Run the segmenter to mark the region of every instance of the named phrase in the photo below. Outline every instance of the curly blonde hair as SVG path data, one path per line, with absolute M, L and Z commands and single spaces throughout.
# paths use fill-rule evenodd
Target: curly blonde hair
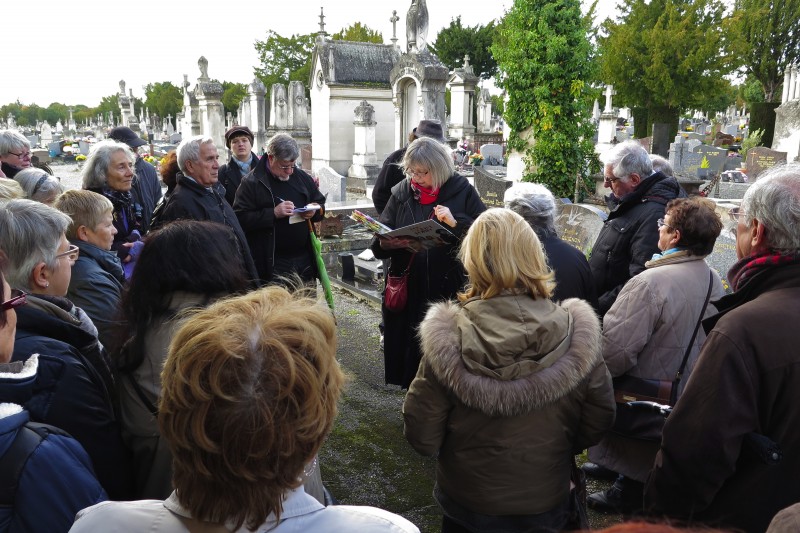
M 315 455 L 330 431 L 337 412 L 337 403 L 344 378 L 336 359 L 336 330 L 333 315 L 314 299 L 293 294 L 281 287 L 270 286 L 243 296 L 222 300 L 192 315 L 174 336 L 162 374 L 163 391 L 159 409 L 159 425 L 173 455 L 173 479 L 179 501 L 199 520 L 255 529 L 272 514 L 280 518 L 284 493 L 299 486 L 304 467 Z
M 504 290 L 523 289 L 533 297 L 550 298 L 555 287 L 554 274 L 549 268 L 540 240 L 527 222 L 518 214 L 508 209 L 494 208 L 483 212 L 471 226 L 459 249 L 459 257 L 465 267 L 469 280 L 466 290 L 457 296 L 462 301 L 478 296 L 484 300 L 500 294 Z

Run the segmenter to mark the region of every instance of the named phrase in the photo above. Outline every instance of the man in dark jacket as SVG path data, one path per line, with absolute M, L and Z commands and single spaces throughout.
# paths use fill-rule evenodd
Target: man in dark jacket
M 375 208 L 380 216 L 389 200 L 392 188 L 406 177 L 399 165 L 405 154 L 407 146 L 391 153 L 384 162 L 372 191 L 372 196 Z M 440 121 L 430 120 L 422 120 L 412 131 L 409 136 L 409 143 L 420 137 L 427 137 L 432 138 L 443 144 L 447 142 L 444 136 Z
M 174 191 L 165 205 L 158 219 L 153 221 L 153 230 L 172 220 L 205 220 L 225 224 L 233 230 L 239 243 L 242 261 L 252 280 L 258 279 L 245 235 L 233 210 L 224 197 L 224 192 L 218 182 L 218 152 L 214 142 L 210 137 L 200 135 L 188 138 L 181 142 L 177 149 L 178 164 L 181 170 L 177 175 L 177 184 Z
M 135 168 L 136 178 L 133 182 L 131 192 L 138 211 L 140 210 L 141 218 L 141 233 L 145 234 L 150 228 L 152 216 L 155 208 L 162 196 L 162 189 L 155 167 L 144 159 L 138 152 L 139 147 L 148 143 L 127 127 L 121 126 L 113 129 L 109 134 L 110 138 L 128 145 L 136 156 Z
M 251 130 L 245 126 L 234 126 L 225 133 L 226 145 L 231 152 L 231 157 L 228 162 L 220 167 L 218 175 L 220 184 L 225 188 L 225 197 L 229 204 L 233 205 L 236 192 L 243 177 L 252 171 L 260 160 L 252 151 L 254 136 Z
M 764 533 L 773 516 L 781 509 L 800 500 L 800 484 L 796 481 L 800 466 L 800 408 L 796 399 L 800 384 L 800 352 L 797 348 L 797 334 L 790 325 L 800 320 L 800 192 L 800 165 L 793 164 L 775 168 L 762 175 L 745 193 L 741 207 L 730 210 L 736 226 L 736 252 L 739 259 L 727 274 L 734 292 L 714 303 L 720 312 L 702 322 L 709 333 L 685 389 L 664 427 L 661 447 L 645 489 L 645 503 L 650 512 L 705 522 L 750 533 Z M 775 442 L 784 453 L 780 465 L 769 465 L 756 455 L 753 441 L 764 436 Z
M 251 249 L 259 278 L 263 283 L 272 282 L 276 276 L 288 277 L 297 274 L 306 283 L 312 283 L 317 274 L 308 221 L 319 221 L 323 216 L 325 198 L 309 175 L 294 165 L 300 153 L 296 140 L 286 134 L 277 134 L 268 141 L 265 157 L 261 158 L 253 173 L 244 177 L 236 194 L 234 209 L 244 231 Z M 296 213 L 295 209 L 301 209 L 315 203 L 317 208 Z
M 668 177 L 661 173 L 652 171 L 652 164 L 648 154 L 638 141 L 627 141 L 617 145 L 601 157 L 604 164 L 605 187 L 611 188 L 612 194 L 609 198 L 610 214 L 594 245 L 589 262 L 599 297 L 599 311 L 602 316 L 610 309 L 623 286 L 631 278 L 645 269 L 644 263 L 660 250 L 657 246 L 659 237 L 657 221 L 664 216 L 666 204 L 672 199 L 687 196 L 674 177 Z

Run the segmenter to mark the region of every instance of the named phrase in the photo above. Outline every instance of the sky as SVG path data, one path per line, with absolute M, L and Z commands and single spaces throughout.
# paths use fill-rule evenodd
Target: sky
M 181 88 L 185 73 L 193 86 L 200 73 L 196 62 L 201 55 L 207 58 L 209 77 L 222 81 L 249 83 L 254 79 L 253 69 L 260 63 L 254 47 L 255 40 L 265 40 L 270 29 L 285 37 L 318 32 L 320 7 L 324 8 L 326 33 L 332 34 L 358 21 L 381 34 L 388 45 L 392 36 L 391 12 L 396 9 L 398 45 L 405 49 L 405 17 L 412 0 L 301 0 L 228 3 L 224 1 L 135 0 L 123 12 L 118 4 L 104 0 L 86 0 L 73 4 L 58 0 L 38 0 L 27 17 L 14 22 L 3 15 L 0 51 L 5 79 L 0 82 L 0 106 L 19 100 L 24 105 L 36 104 L 44 108 L 55 102 L 71 105 L 98 106 L 102 97 L 118 93 L 120 80 L 126 80 L 126 90 L 133 89 L 134 96 L 143 99 L 145 84 L 169 81 Z M 501 18 L 514 0 L 427 0 L 429 16 L 428 41 L 434 40 L 437 33 L 460 14 L 462 25 L 473 26 Z M 597 9 L 600 20 L 613 14 L 616 0 L 599 0 Z M 9 63 L 16 64 L 17 69 L 9 69 Z

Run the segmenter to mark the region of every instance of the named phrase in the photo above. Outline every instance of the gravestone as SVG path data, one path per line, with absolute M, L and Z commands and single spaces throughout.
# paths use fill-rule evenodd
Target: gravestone
M 345 201 L 346 197 L 346 177 L 337 173 L 330 167 L 324 166 L 319 169 L 316 175 L 319 180 L 319 188 L 322 193 L 327 196 L 326 204 L 330 205 L 332 203 Z
M 736 137 L 738 133 L 739 129 L 737 124 L 731 124 L 726 126 L 721 130 L 725 133 L 734 137 Z
M 670 132 L 670 124 L 666 123 L 654 123 L 652 135 L 653 139 L 652 146 L 652 152 L 666 158 L 669 153 L 670 142 L 669 138 Z
M 503 158 L 503 149 L 501 145 L 495 144 L 485 144 L 480 146 L 480 153 L 483 157 L 482 165 L 487 166 L 497 166 L 502 164 Z
M 786 163 L 787 159 L 787 152 L 782 152 L 763 147 L 756 147 L 748 150 L 746 163 L 748 179 L 753 183 L 763 171 L 781 163 Z
M 90 143 L 87 142 L 83 140 L 79 140 L 79 142 L 78 142 L 80 154 L 84 155 L 88 155 L 91 147 Z
M 724 170 L 735 170 L 741 168 L 743 159 L 738 153 L 729 153 L 729 154 L 724 165 Z
M 697 148 L 698 147 L 702 145 L 702 142 L 696 139 L 687 139 L 684 145 L 686 150 L 690 152 L 695 152 Z
M 700 153 L 705 156 L 709 163 L 708 169 L 710 173 L 720 174 L 724 169 L 725 164 L 728 158 L 728 150 L 706 145 L 702 145 L 694 149 L 695 153 Z
M 685 137 L 689 140 L 695 140 L 702 141 L 705 139 L 705 135 L 695 132 L 688 132 Z
M 592 248 L 604 224 L 604 220 L 598 212 L 596 207 L 580 204 L 562 204 L 557 204 L 557 215 L 555 221 L 556 230 L 560 238 L 581 251 L 587 258 L 591 253 Z
M 616 137 L 618 142 L 622 142 L 628 140 L 629 140 L 630 136 L 627 130 L 625 129 L 621 129 L 616 132 Z
M 649 153 L 651 152 L 652 144 L 652 137 L 646 137 L 638 139 L 637 140 L 645 150 Z
M 41 130 L 41 142 L 42 146 L 49 146 L 50 143 L 53 142 L 53 132 L 52 128 L 46 120 L 42 125 Z
M 480 167 L 474 167 L 474 185 L 481 199 L 487 207 L 504 207 L 504 198 L 505 192 L 512 184 L 512 182 L 498 177 Z
M 699 169 L 703 158 L 703 154 L 692 152 L 685 153 L 680 166 L 673 169 L 677 173 L 693 176 L 697 176 L 697 169 Z

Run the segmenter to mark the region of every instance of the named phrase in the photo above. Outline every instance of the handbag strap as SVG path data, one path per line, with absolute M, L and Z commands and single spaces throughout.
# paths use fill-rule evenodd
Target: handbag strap
M 678 386 L 680 382 L 693 346 L 707 307 L 709 302 L 713 284 L 713 273 L 709 268 L 709 284 L 705 300 L 690 340 L 680 366 L 673 381 L 673 385 L 670 400 L 673 407 L 676 401 Z

